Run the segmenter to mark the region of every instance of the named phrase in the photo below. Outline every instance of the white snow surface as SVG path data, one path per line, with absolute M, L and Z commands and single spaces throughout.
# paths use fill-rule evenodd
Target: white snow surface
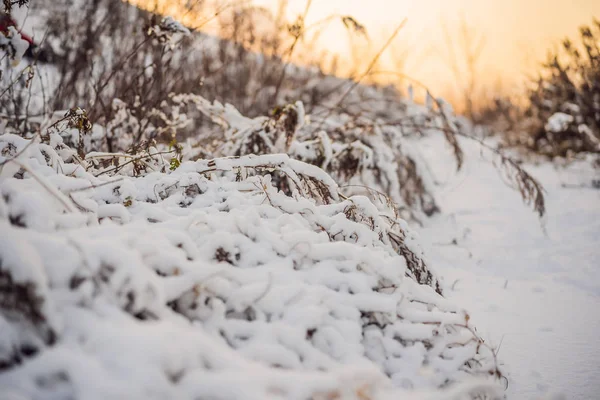
M 589 162 L 576 162 L 567 166 L 557 166 L 547 162 L 524 165 L 546 188 L 547 214 L 543 221 L 522 204 L 518 196 L 499 181 L 497 172 L 491 164 L 492 156 L 474 143 L 461 142 L 467 155 L 464 170 L 457 175 L 448 170 L 443 142 L 433 137 L 418 141 L 418 147 L 430 165 L 438 185 L 435 195 L 440 199 L 442 213 L 427 221 L 424 227 L 418 229 L 425 250 L 443 278 L 446 296 L 470 310 L 480 335 L 493 346 L 500 348 L 498 356 L 509 381 L 507 397 L 511 399 L 597 399 L 600 392 L 600 264 L 600 191 L 590 183 L 600 178 L 600 173 L 591 167 Z
M 44 144 L 5 134 L 0 136 L 0 163 L 17 158 L 3 165 L 0 175 L 0 368 L 0 393 L 11 398 L 34 399 L 151 399 L 398 399 L 463 399 L 477 393 L 498 399 L 502 394 L 497 381 L 485 377 L 497 371 L 492 351 L 476 335 L 468 313 L 426 285 L 420 285 L 406 275 L 406 261 L 381 237 L 387 226 L 368 199 L 360 196 L 321 205 L 297 191 L 290 198 L 272 187 L 269 175 L 240 178 L 236 171 L 247 165 L 268 165 L 320 180 L 332 192 L 336 184 L 322 170 L 282 155 L 255 156 L 183 163 L 174 172 L 152 172 L 140 177 L 95 175 L 63 148 L 59 134 L 51 134 Z M 366 216 L 352 219 L 347 215 L 349 208 Z M 372 213 L 371 226 L 363 221 Z

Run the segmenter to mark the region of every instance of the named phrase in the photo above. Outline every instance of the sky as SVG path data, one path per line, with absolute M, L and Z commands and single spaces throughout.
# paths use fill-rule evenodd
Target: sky
M 374 41 L 384 42 L 385 38 L 402 19 L 407 18 L 407 23 L 395 41 L 399 48 L 410 50 L 406 58 L 406 73 L 432 85 L 439 86 L 454 80 L 449 61 L 450 57 L 445 32 L 449 34 L 456 47 L 455 54 L 460 58 L 460 30 L 464 20 L 469 27 L 470 38 L 483 37 L 484 43 L 479 62 L 479 80 L 492 84 L 498 79 L 502 79 L 506 86 L 523 79 L 523 74 L 530 72 L 545 55 L 548 49 L 555 45 L 565 36 L 576 36 L 579 25 L 591 23 L 593 17 L 600 18 L 600 0 L 390 0 L 313 0 L 307 20 L 315 20 L 334 13 L 351 15 L 366 26 Z M 333 29 L 323 39 L 323 44 L 336 51 L 347 52 L 347 41 L 340 30 Z M 294 15 L 302 13 L 306 4 L 306 0 L 289 0 L 289 14 Z M 255 0 L 255 2 L 269 6 L 276 4 L 277 0 Z
M 464 45 L 461 34 L 462 27 L 466 26 L 472 48 L 481 40 L 482 47 L 473 75 L 478 86 L 502 88 L 505 92 L 524 80 L 525 76 L 535 70 L 549 49 L 558 44 L 563 37 L 577 35 L 579 25 L 591 23 L 593 17 L 600 18 L 600 0 L 313 0 L 307 18 L 307 26 L 332 14 L 351 15 L 366 27 L 370 40 L 362 46 L 369 46 L 375 52 L 386 40 L 397 25 L 406 17 L 406 23 L 382 59 L 389 69 L 401 69 L 405 73 L 450 96 L 451 92 L 467 85 Z M 330 25 L 320 38 L 320 46 L 329 52 L 343 55 L 346 64 L 352 63 L 348 34 L 339 23 Z M 307 0 L 288 0 L 287 13 L 291 20 L 304 12 Z M 279 0 L 250 0 L 255 4 L 274 9 Z M 138 3 L 151 0 L 133 0 Z

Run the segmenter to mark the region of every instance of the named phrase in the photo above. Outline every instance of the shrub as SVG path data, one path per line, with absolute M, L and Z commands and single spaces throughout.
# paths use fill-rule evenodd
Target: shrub
M 571 154 L 583 152 L 600 153 L 600 21 L 595 19 L 591 25 L 581 27 L 578 43 L 565 38 L 561 50 L 548 53 L 548 59 L 544 64 L 539 78 L 529 93 L 530 105 L 523 116 L 530 120 L 529 131 L 531 135 L 527 145 L 535 151 L 548 156 L 567 156 Z
M 262 37 L 253 23 L 252 10 L 232 14 L 233 20 L 223 17 L 236 42 L 199 34 L 189 35 L 187 28 L 117 0 L 96 0 L 87 3 L 76 13 L 68 12 L 71 2 L 63 0 L 38 11 L 40 19 L 49 24 L 48 42 L 57 58 L 46 70 L 51 77 L 50 97 L 53 103 L 42 105 L 41 115 L 50 110 L 70 109 L 77 104 L 86 106 L 86 116 L 95 126 L 89 135 L 62 137 L 66 144 L 78 149 L 83 159 L 90 152 L 126 153 L 129 157 L 142 151 L 151 154 L 157 143 L 184 142 L 189 138 L 195 147 L 196 157 L 207 158 L 283 152 L 323 168 L 354 194 L 382 195 L 406 218 L 416 220 L 421 214 L 431 215 L 440 209 L 431 192 L 431 180 L 411 140 L 426 133 L 444 134 L 454 151 L 459 169 L 462 162 L 462 154 L 456 135 L 470 136 L 447 104 L 428 95 L 428 105 L 418 105 L 402 97 L 396 88 L 359 85 L 360 80 L 343 79 L 324 75 L 318 68 L 304 68 L 285 63 L 277 52 L 286 52 L 278 40 L 282 32 L 268 33 L 264 40 L 270 52 L 259 54 L 247 50 L 243 43 L 253 36 Z M 541 215 L 544 211 L 540 185 L 516 164 L 500 154 L 503 163 L 526 199 L 531 200 Z M 9 118 L 15 133 L 25 135 L 34 129 L 21 121 L 29 121 L 29 106 Z M 240 113 L 238 118 L 249 131 L 239 132 L 229 119 L 218 117 L 215 126 L 213 112 Z M 304 28 L 301 17 L 292 25 L 283 24 L 274 17 L 274 25 L 298 38 Z M 148 168 L 143 163 L 130 160 L 127 164 L 141 174 Z M 360 32 L 360 24 L 344 16 L 345 25 Z M 25 86 L 20 94 L 30 100 L 32 96 Z M 41 117 L 35 129 L 43 129 L 45 122 Z M 306 124 L 303 120 L 303 114 L 311 115 Z M 168 167 L 176 167 L 177 159 Z
M 88 154 L 85 160 L 77 159 L 78 149 L 62 142 L 63 133 L 86 135 L 83 113 L 76 109 L 42 135 L 29 140 L 10 134 L 0 135 L 0 289 L 0 326 L 5 333 L 0 348 L 0 387 L 35 398 L 110 396 L 172 398 L 229 398 L 233 387 L 237 398 L 340 398 L 373 399 L 397 397 L 422 398 L 408 390 L 429 390 L 439 398 L 449 393 L 437 390 L 452 385 L 453 397 L 466 399 L 477 394 L 500 398 L 495 382 L 502 377 L 494 351 L 478 336 L 468 314 L 441 296 L 437 278 L 422 259 L 419 245 L 404 220 L 383 213 L 364 196 L 347 196 L 322 169 L 279 153 L 183 162 L 172 171 L 162 159 L 143 152 L 130 156 L 118 154 L 103 155 L 112 165 L 93 162 L 99 154 Z M 287 195 L 272 183 L 278 170 L 288 176 L 293 195 Z M 133 157 L 150 172 L 144 173 L 119 160 Z M 460 385 L 476 376 L 477 387 Z M 91 385 L 90 376 L 103 377 Z

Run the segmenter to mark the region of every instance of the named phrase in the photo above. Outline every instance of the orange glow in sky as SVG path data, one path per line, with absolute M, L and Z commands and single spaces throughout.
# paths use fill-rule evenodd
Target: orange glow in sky
M 401 63 L 403 72 L 448 95 L 451 88 L 461 85 L 451 67 L 452 53 L 449 49 L 449 43 L 453 43 L 455 64 L 462 64 L 461 45 L 463 38 L 460 32 L 463 20 L 469 27 L 468 38 L 483 38 L 484 42 L 476 70 L 478 84 L 492 85 L 501 82 L 504 89 L 523 81 L 525 73 L 532 72 L 539 61 L 543 59 L 548 49 L 558 44 L 564 36 L 576 37 L 579 25 L 591 23 L 593 16 L 600 18 L 600 0 L 333 0 L 313 0 L 307 18 L 307 25 L 333 14 L 350 15 L 366 26 L 371 41 L 369 45 L 376 51 L 400 22 L 407 17 L 407 23 L 387 52 L 383 61 L 388 62 L 390 69 L 397 69 Z M 319 40 L 319 47 L 346 57 L 346 64 L 351 62 L 348 34 L 340 23 L 329 26 Z M 288 0 L 287 13 L 290 20 L 303 13 L 308 0 Z M 280 0 L 252 0 L 253 4 L 275 9 Z M 138 4 L 157 0 L 130 0 Z

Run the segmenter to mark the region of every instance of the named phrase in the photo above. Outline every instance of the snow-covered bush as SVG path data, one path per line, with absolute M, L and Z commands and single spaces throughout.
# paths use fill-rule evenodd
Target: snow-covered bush
M 219 13 L 232 40 L 219 39 L 201 34 L 188 35 L 186 28 L 117 0 L 100 0 L 84 4 L 78 13 L 68 13 L 69 1 L 58 1 L 36 12 L 49 26 L 48 41 L 57 57 L 50 110 L 65 109 L 81 104 L 97 128 L 83 139 L 92 143 L 86 151 L 134 153 L 158 143 L 183 143 L 190 137 L 196 145 L 197 156 L 210 157 L 270 153 L 284 151 L 294 157 L 322 167 L 352 194 L 375 194 L 402 211 L 404 217 L 415 220 L 438 211 L 440 206 L 431 195 L 432 182 L 412 140 L 422 134 L 445 134 L 460 167 L 462 155 L 456 136 L 460 134 L 469 136 L 468 131 L 445 102 L 428 95 L 428 104 L 421 106 L 401 96 L 397 88 L 359 85 L 353 80 L 324 75 L 318 68 L 299 67 L 282 61 L 281 54 L 289 51 L 278 42 L 281 32 L 276 30 L 272 37 L 258 34 L 252 9 L 233 10 L 231 18 Z M 213 124 L 212 118 L 189 99 L 202 98 L 237 109 L 243 115 L 253 118 L 251 132 L 224 135 L 222 126 Z M 524 196 L 535 200 L 536 210 L 542 214 L 541 192 L 526 173 L 515 163 L 504 163 L 516 186 L 532 188 Z M 289 138 L 279 134 L 288 128 L 280 118 L 301 101 L 310 119 Z M 263 55 L 247 50 L 254 34 L 266 46 Z M 172 100 L 178 96 L 189 96 L 186 105 Z M 276 20 L 271 23 L 287 31 L 289 26 Z M 354 25 L 346 20 L 346 24 L 355 31 Z M 280 138 L 282 143 L 267 143 Z M 64 138 L 67 144 L 75 146 L 68 138 Z
M 538 153 L 553 156 L 562 156 L 582 152 L 600 153 L 600 21 L 594 20 L 592 24 L 580 28 L 580 36 L 577 43 L 565 38 L 561 51 L 549 53 L 548 61 L 544 64 L 539 80 L 529 95 L 530 105 L 524 117 L 532 123 L 528 128 L 532 135 L 527 144 Z
M 429 192 L 432 184 L 425 167 L 420 161 L 418 153 L 413 148 L 409 137 L 413 133 L 411 128 L 404 128 L 401 124 L 388 126 L 384 120 L 378 120 L 366 113 L 348 114 L 344 112 L 332 112 L 324 117 L 317 114 L 325 108 L 315 108 L 315 115 L 307 115 L 301 101 L 277 109 L 268 117 L 246 118 L 230 105 L 223 105 L 217 102 L 211 103 L 202 97 L 193 95 L 177 95 L 172 98 L 176 104 L 193 104 L 216 124 L 217 130 L 207 130 L 207 136 L 201 136 L 196 140 L 202 144 L 200 156 L 239 156 L 251 154 L 285 153 L 296 159 L 318 166 L 328 172 L 349 193 L 373 195 L 388 204 L 397 212 L 404 210 L 407 216 L 424 213 L 430 215 L 438 211 L 437 204 Z M 431 119 L 434 127 L 435 115 L 423 108 L 413 105 L 414 115 Z M 285 191 L 285 179 L 277 186 Z
M 494 352 L 477 336 L 467 313 L 441 297 L 438 283 L 407 224 L 393 215 L 385 215 L 366 197 L 344 195 L 334 180 L 319 167 L 279 154 L 252 155 L 183 162 L 175 168 L 138 173 L 119 167 L 106 174 L 106 166 L 78 156 L 79 150 L 65 145 L 57 122 L 52 129 L 29 140 L 9 133 L 0 136 L 0 325 L 0 386 L 2 393 L 35 398 L 126 398 L 298 399 L 471 398 L 478 395 L 500 398 L 496 385 L 483 377 L 501 378 Z M 84 113 L 76 109 L 65 115 L 65 129 L 87 135 Z M 290 182 L 289 194 L 272 185 L 277 171 L 283 172 Z M 158 161 L 143 157 L 148 166 L 158 166 Z

